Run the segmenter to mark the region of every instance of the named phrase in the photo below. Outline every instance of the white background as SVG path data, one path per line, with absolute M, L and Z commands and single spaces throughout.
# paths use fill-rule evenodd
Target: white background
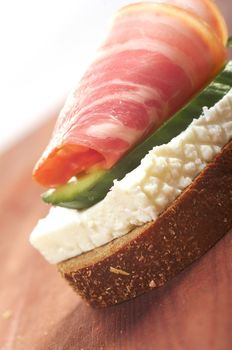
M 0 134 L 0 153 L 8 148 L 31 130 L 39 125 L 52 109 L 64 99 L 68 92 L 82 74 L 106 31 L 108 20 L 117 9 L 124 4 L 135 2 L 127 0 L 12 0 L 0 0 Z M 221 0 L 222 5 L 226 2 Z
M 42 0 L 38 1 L 32 0 L 1 0 L 0 5 L 0 119 L 1 123 L 0 130 L 0 153 L 18 140 L 26 133 L 40 124 L 43 118 L 48 115 L 47 111 L 61 102 L 83 72 L 100 42 L 106 31 L 108 20 L 119 6 L 133 1 L 119 0 Z

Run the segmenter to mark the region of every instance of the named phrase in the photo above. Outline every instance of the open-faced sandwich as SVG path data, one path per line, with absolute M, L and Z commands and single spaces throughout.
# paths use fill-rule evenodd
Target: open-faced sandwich
M 226 60 L 227 28 L 221 15 L 213 2 L 209 0 L 169 0 L 154 2 L 133 4 L 119 10 L 112 23 L 111 30 L 98 52 L 92 64 L 68 99 L 60 114 L 50 143 L 34 169 L 33 178 L 48 189 L 43 195 L 44 201 L 53 205 L 47 217 L 39 221 L 30 238 L 32 245 L 38 249 L 50 263 L 57 264 L 58 269 L 77 292 L 94 306 L 105 306 L 115 304 L 131 298 L 163 284 L 203 254 L 232 228 L 232 62 Z

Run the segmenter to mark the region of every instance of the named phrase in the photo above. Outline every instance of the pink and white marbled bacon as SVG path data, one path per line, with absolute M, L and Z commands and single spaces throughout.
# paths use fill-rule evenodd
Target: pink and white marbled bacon
M 74 175 L 88 171 L 96 165 L 105 168 L 110 168 L 128 151 L 171 116 L 175 112 L 185 104 L 188 99 L 219 71 L 225 61 L 225 50 L 222 37 L 208 26 L 202 19 L 194 14 L 176 6 L 184 1 L 174 1 L 174 6 L 165 4 L 143 3 L 128 6 L 124 8 L 115 16 L 110 33 L 99 50 L 97 57 L 85 74 L 74 91 L 60 115 L 50 144 L 35 168 L 34 175 L 35 179 L 45 186 L 56 186 L 66 182 Z M 214 14 L 210 13 L 210 19 Z

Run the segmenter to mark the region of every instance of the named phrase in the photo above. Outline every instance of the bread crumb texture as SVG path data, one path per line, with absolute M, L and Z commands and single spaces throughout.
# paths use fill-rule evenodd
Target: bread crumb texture
M 6 320 L 10 319 L 12 317 L 13 313 L 11 310 L 5 310 L 2 314 L 2 318 Z
M 125 276 L 129 276 L 131 274 L 127 272 L 117 268 L 111 267 L 110 268 L 110 272 L 117 274 L 120 274 Z

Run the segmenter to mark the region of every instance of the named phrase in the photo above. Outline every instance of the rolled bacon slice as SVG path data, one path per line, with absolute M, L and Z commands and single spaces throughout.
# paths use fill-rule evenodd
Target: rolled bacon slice
M 83 77 L 75 90 L 69 97 L 59 116 L 51 141 L 35 168 L 33 176 L 38 182 L 47 187 L 55 187 L 65 183 L 73 176 L 77 176 L 90 171 L 95 167 L 108 168 L 112 167 L 122 156 L 159 126 L 179 109 L 220 70 L 224 63 L 226 55 L 224 44 L 227 37 L 226 28 L 220 14 L 216 9 L 215 5 L 202 7 L 202 3 L 209 4 L 209 0 L 198 1 L 194 0 L 186 2 L 187 6 L 183 6 L 184 2 L 179 0 L 162 3 L 140 3 L 124 7 L 115 16 L 110 33 L 99 50 L 96 58 Z
M 226 45 L 228 37 L 228 33 L 226 24 L 221 14 L 218 9 L 213 0 L 156 0 L 155 3 L 162 3 L 174 5 L 184 9 L 193 13 L 205 21 L 214 32 L 217 37 Z

